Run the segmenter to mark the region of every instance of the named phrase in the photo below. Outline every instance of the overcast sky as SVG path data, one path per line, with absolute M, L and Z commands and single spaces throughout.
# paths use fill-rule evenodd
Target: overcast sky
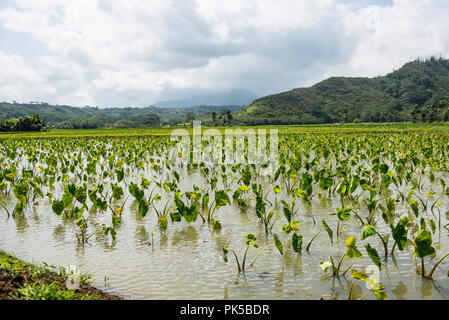
M 198 93 L 217 93 L 237 89 L 248 89 L 260 95 L 276 93 L 313 84 L 330 76 L 372 76 L 383 75 L 418 57 L 440 56 L 449 57 L 449 0 L 360 0 L 196 0 L 169 1 L 165 0 L 82 0 L 72 1 L 50 0 L 0 0 L 0 101 L 13 101 L 27 102 L 33 100 L 80 106 L 147 106 L 159 100 L 187 98 Z

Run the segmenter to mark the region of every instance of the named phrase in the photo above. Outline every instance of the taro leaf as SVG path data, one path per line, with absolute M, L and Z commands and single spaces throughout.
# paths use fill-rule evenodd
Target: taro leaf
M 328 269 L 332 267 L 332 263 L 328 261 L 320 261 L 320 266 L 324 273 L 327 273 Z
M 427 228 L 424 218 L 421 218 L 420 223 L 420 227 L 422 231 L 427 230 Z
M 342 209 L 337 208 L 337 216 L 341 221 L 345 221 L 350 220 L 351 216 L 351 213 L 350 215 L 352 208 L 350 207 L 346 207 Z
M 392 232 L 393 239 L 395 240 L 400 251 L 403 251 L 407 243 L 407 231 L 405 227 L 408 222 L 408 218 L 402 218 L 395 227 L 392 225 L 390 225 Z
M 291 212 L 287 206 L 283 206 L 283 211 L 286 218 L 289 223 L 291 222 Z
M 285 172 L 285 168 L 284 166 L 280 166 L 275 173 L 274 177 L 274 181 L 278 181 L 277 180 L 280 174 Z
M 390 167 L 386 164 L 381 164 L 380 167 L 381 172 L 384 174 L 386 174 L 388 172 L 389 168 Z
M 210 182 L 211 188 L 213 190 L 215 190 L 216 186 L 217 186 L 218 180 L 216 177 L 213 177 Z
M 82 218 L 84 210 L 84 208 L 82 207 L 80 208 L 76 207 L 74 208 L 75 216 L 78 219 Z
M 311 196 L 313 191 L 312 186 L 313 179 L 311 175 L 307 172 L 306 172 L 302 174 L 302 179 L 301 188 L 309 197 Z
M 356 241 L 355 237 L 350 237 L 345 240 L 347 248 L 346 258 L 358 258 L 363 256 L 356 246 Z
M 430 231 L 426 230 L 422 230 L 420 234 L 416 236 L 414 240 L 415 246 L 415 250 L 414 255 L 420 258 L 423 258 L 429 255 L 435 254 L 435 250 L 432 246 L 432 237 Z
M 245 241 L 248 246 L 251 246 L 255 248 L 258 248 L 258 246 L 256 242 L 257 238 L 254 234 L 248 233 L 250 234 L 246 234 L 242 236 L 247 239 Z
M 112 218 L 112 222 L 114 226 L 116 226 L 120 224 L 121 220 L 119 215 L 112 214 L 111 216 Z
M 262 198 L 258 194 L 256 197 L 256 214 L 258 218 L 262 219 L 265 214 L 266 211 L 265 207 L 266 205 Z
M 75 195 L 76 187 L 74 184 L 68 184 L 70 185 L 66 185 L 64 188 L 64 189 L 66 192 L 70 192 L 70 194 Z
M 418 217 L 419 215 L 419 205 L 417 201 L 413 199 L 410 201 L 410 205 L 415 216 Z
M 107 202 L 104 200 L 99 199 L 101 198 L 96 198 L 96 202 L 95 206 L 99 209 L 103 211 L 106 211 L 107 209 Z
M 434 220 L 432 219 L 431 218 L 430 223 L 431 229 L 433 234 L 435 234 L 436 230 L 436 226 Z
M 303 240 L 303 236 L 301 235 L 296 234 L 298 233 L 293 233 L 292 238 L 292 246 L 294 251 L 296 252 L 300 252 L 302 247 Z
M 224 206 L 230 203 L 230 200 L 226 192 L 227 191 L 221 190 L 216 192 L 215 193 L 215 208 L 218 209 L 222 206 Z
M 52 204 L 52 208 L 53 210 L 58 216 L 61 215 L 64 209 L 64 202 L 61 200 L 54 200 Z
M 115 171 L 117 178 L 118 183 L 122 181 L 124 177 L 124 171 L 122 170 L 115 170 Z
M 193 203 L 191 207 L 189 207 L 185 206 L 183 211 L 182 214 L 182 215 L 186 221 L 186 222 L 190 223 L 196 221 L 198 215 L 198 211 L 197 207 L 195 203 Z
M 366 190 L 370 192 L 370 198 L 373 198 L 377 193 L 376 189 L 373 187 L 367 184 L 361 184 L 362 189 Z
M 144 191 L 139 189 L 137 185 L 134 183 L 130 183 L 129 188 L 129 190 L 130 194 L 134 196 L 137 200 L 141 200 L 142 199 L 144 195 Z
M 122 197 L 123 193 L 123 189 L 119 186 L 115 184 L 111 184 L 112 192 L 112 197 L 117 200 L 118 200 Z
M 293 231 L 298 231 L 298 227 L 300 226 L 300 222 L 298 221 L 293 221 L 289 223 L 284 225 L 281 230 L 285 233 L 288 234 Z
M 332 246 L 333 244 L 333 233 L 329 226 L 327 224 L 324 219 L 323 219 L 320 225 L 324 227 L 327 232 L 330 239 Z
M 77 188 L 75 192 L 75 197 L 77 201 L 83 204 L 85 203 L 87 199 L 87 195 L 86 190 L 85 188 Z
M 376 234 L 375 227 L 370 225 L 365 225 L 362 232 L 361 239 L 362 240 L 364 240 L 369 237 Z
M 116 238 L 116 229 L 113 227 L 111 227 L 110 232 L 113 239 L 114 241 Z
M 210 198 L 209 193 L 205 193 L 202 198 L 202 207 L 203 209 L 207 207 L 209 203 Z
M 72 204 L 73 200 L 73 195 L 69 192 L 67 192 L 63 194 L 62 200 L 65 208 L 67 208 Z
M 213 218 L 211 221 L 213 229 L 216 230 L 221 230 L 222 226 L 219 220 L 214 220 Z
M 142 200 L 139 201 L 138 209 L 139 213 L 142 217 L 145 217 L 149 209 L 149 205 L 148 205 L 147 201 L 146 201 L 142 199 Z
M 178 210 L 178 211 L 181 215 L 183 211 L 185 206 L 183 202 L 179 197 L 175 197 L 175 200 L 174 201 Z
M 283 255 L 283 247 L 282 243 L 276 234 L 273 235 L 275 244 L 281 255 Z
M 368 275 L 364 274 L 366 273 L 359 272 L 354 269 L 352 271 L 352 275 L 350 277 L 354 279 L 362 281 L 366 281 L 368 279 Z
M 228 245 L 226 245 L 222 248 L 223 254 L 223 258 L 226 263 L 228 262 L 228 256 L 227 258 L 228 249 Z
M 80 229 L 85 228 L 87 227 L 84 219 L 82 217 L 78 219 L 77 219 L 75 223 L 76 223 L 76 224 Z
M 353 176 L 352 178 L 350 190 L 351 193 L 355 193 L 354 192 L 357 188 L 359 186 L 360 180 L 359 176 Z
M 389 199 L 387 200 L 386 201 L 387 209 L 387 213 L 391 215 L 394 215 L 395 211 L 395 203 L 396 199 Z
M 170 219 L 171 217 L 172 222 L 180 222 L 181 220 L 181 214 L 177 211 L 175 212 L 174 212 L 170 214 Z
M 142 176 L 141 182 L 141 186 L 143 189 L 147 189 L 151 184 L 151 181 L 143 177 Z
M 387 297 L 384 286 L 373 277 L 369 277 L 366 281 L 370 288 L 373 292 L 378 300 L 385 300 L 388 298 Z
M 165 216 L 160 216 L 159 218 L 158 216 L 158 221 L 159 227 L 162 232 L 166 232 L 165 231 L 167 228 L 168 224 L 167 217 Z
M 323 177 L 320 179 L 319 186 L 321 190 L 327 190 L 332 187 L 333 183 L 332 177 Z
M 376 265 L 379 269 L 380 270 L 382 269 L 381 262 L 381 261 L 377 252 L 375 248 L 371 247 L 371 245 L 370 244 L 366 244 L 365 247 L 369 256 L 371 259 Z

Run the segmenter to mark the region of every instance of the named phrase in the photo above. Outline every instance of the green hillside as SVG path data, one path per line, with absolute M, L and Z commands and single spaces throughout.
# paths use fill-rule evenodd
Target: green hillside
M 145 127 L 157 124 L 172 123 L 177 123 L 209 113 L 224 110 L 236 111 L 243 106 L 200 106 L 188 108 L 159 108 L 152 106 L 141 108 L 134 107 L 118 108 L 78 107 L 74 107 L 63 105 L 51 105 L 46 103 L 38 104 L 25 104 L 0 102 L 0 120 L 14 119 L 26 116 L 37 114 L 48 123 L 49 127 L 53 127 L 67 129 L 115 127 L 121 128 L 128 127 Z
M 385 76 L 373 78 L 349 77 L 333 77 L 316 84 L 311 87 L 294 89 L 283 93 L 267 96 L 256 100 L 248 107 L 233 113 L 234 122 L 248 125 L 269 124 L 311 124 L 345 122 L 375 122 L 398 121 L 448 121 L 449 117 L 447 102 L 449 102 L 449 60 L 443 59 L 431 58 L 427 60 L 417 60 L 406 64 L 400 69 Z

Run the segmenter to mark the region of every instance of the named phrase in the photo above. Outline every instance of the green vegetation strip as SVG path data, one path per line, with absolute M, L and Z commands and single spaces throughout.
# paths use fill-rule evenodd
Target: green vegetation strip
M 0 300 L 120 300 L 120 297 L 103 292 L 89 285 L 90 275 L 79 275 L 79 289 L 67 288 L 66 281 L 70 275 L 66 273 L 65 268 L 58 268 L 50 266 L 45 267 L 39 266 L 25 262 L 0 250 Z
M 269 129 L 277 129 L 280 134 L 303 134 L 340 133 L 405 133 L 412 132 L 435 133 L 445 134 L 449 133 L 449 124 L 444 122 L 427 124 L 423 123 L 413 123 L 405 122 L 403 123 L 375 123 L 341 124 L 310 125 L 256 126 L 230 127 L 213 127 L 224 133 L 226 129 L 240 129 L 244 130 L 253 129 L 256 131 L 259 129 L 266 129 L 269 134 Z M 174 129 L 184 129 L 191 133 L 193 128 L 183 127 L 168 127 L 165 128 L 127 129 L 79 129 L 73 130 L 55 129 L 42 132 L 28 132 L 6 133 L 0 134 L 0 138 L 22 138 L 26 137 L 31 138 L 78 137 L 91 137 L 148 136 L 168 136 L 172 133 Z M 203 132 L 211 127 L 202 127 Z

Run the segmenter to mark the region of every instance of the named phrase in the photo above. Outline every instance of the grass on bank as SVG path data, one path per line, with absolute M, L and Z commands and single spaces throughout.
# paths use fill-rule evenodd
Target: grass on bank
M 46 267 L 40 266 L 26 262 L 0 250 L 0 300 L 117 300 L 121 299 L 120 297 L 100 291 L 90 285 L 90 275 L 81 275 L 78 277 L 79 285 L 79 289 L 67 288 L 66 281 L 69 275 L 66 273 L 65 268 L 58 268 L 50 266 Z

